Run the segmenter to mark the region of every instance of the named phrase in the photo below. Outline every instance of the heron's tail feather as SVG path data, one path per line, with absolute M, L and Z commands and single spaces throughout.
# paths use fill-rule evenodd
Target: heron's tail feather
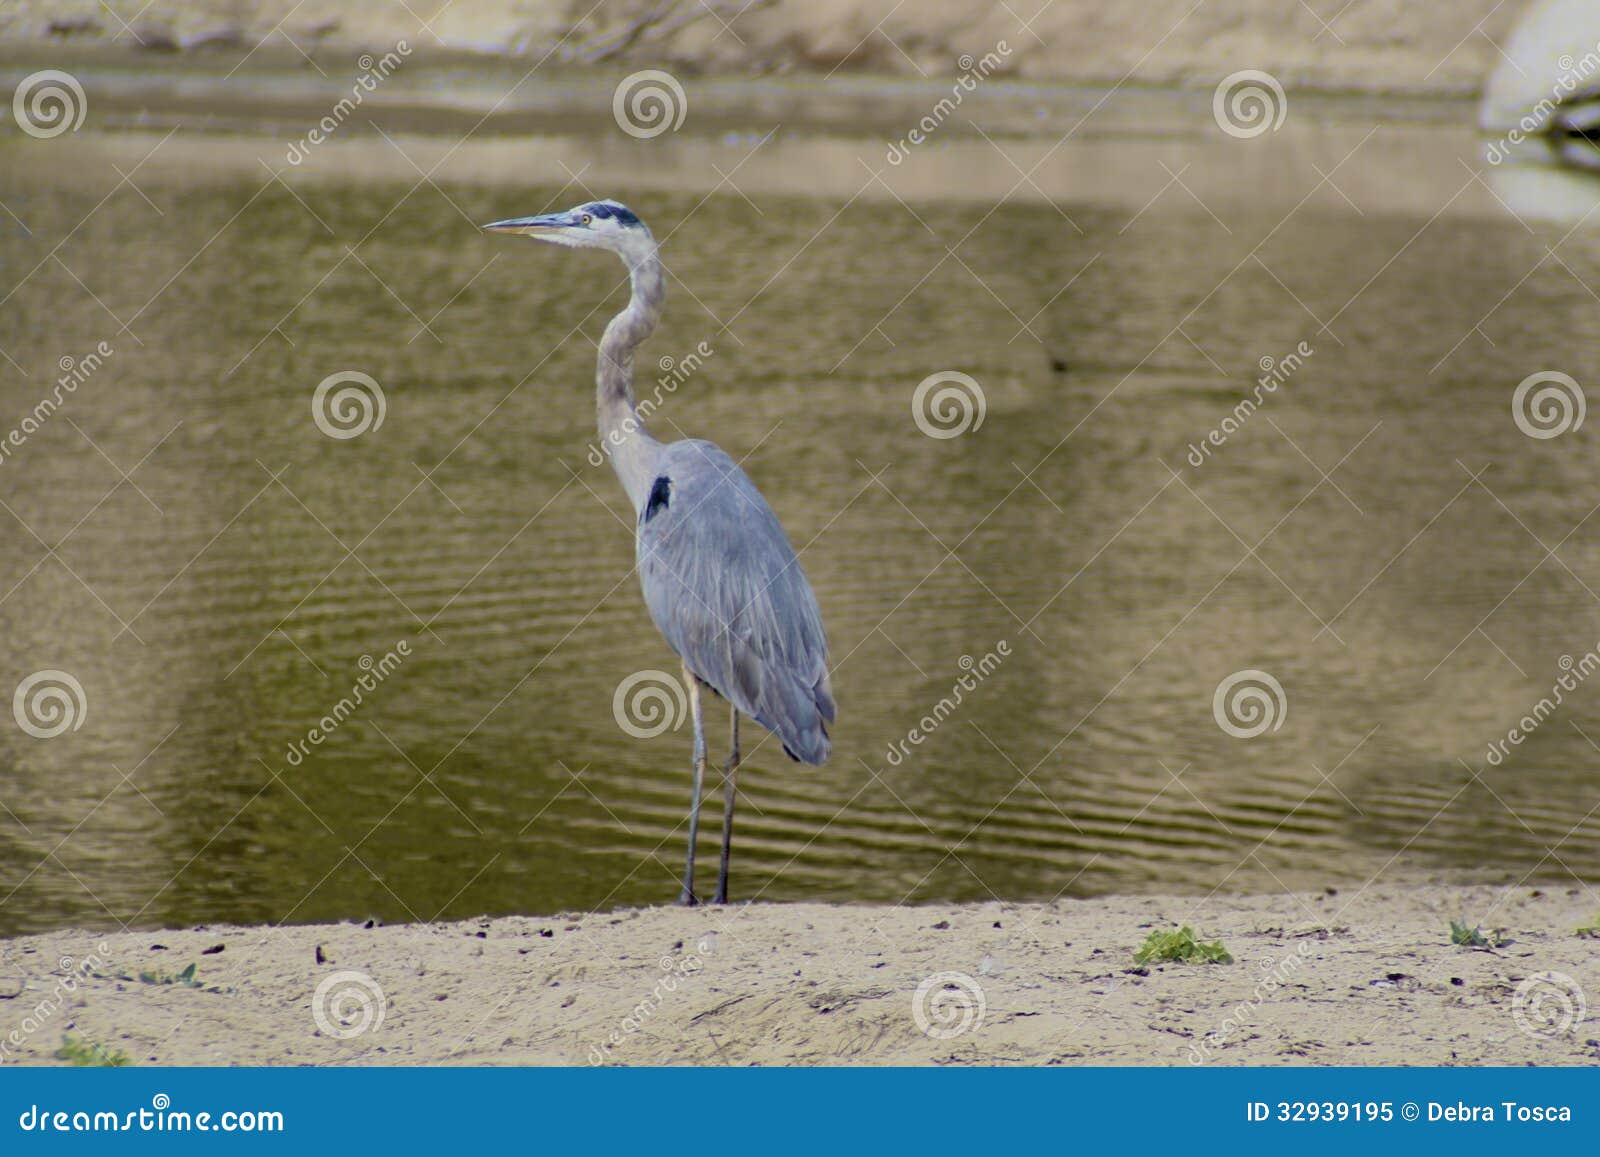
M 826 674 L 814 686 L 808 686 L 795 679 L 783 679 L 760 712 L 754 715 L 757 722 L 777 735 L 790 759 L 818 766 L 827 761 L 832 750 L 827 726 L 834 719 L 835 709 Z

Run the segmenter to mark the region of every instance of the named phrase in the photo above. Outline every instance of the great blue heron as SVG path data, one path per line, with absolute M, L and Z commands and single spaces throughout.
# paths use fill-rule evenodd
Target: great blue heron
M 707 757 L 700 688 L 703 683 L 731 704 L 730 747 L 724 782 L 724 819 L 716 903 L 726 903 L 739 751 L 740 712 L 777 735 L 791 759 L 819 765 L 830 756 L 828 726 L 835 718 L 824 631 L 817 601 L 773 511 L 741 467 L 715 444 L 694 438 L 663 444 L 650 435 L 636 407 L 631 385 L 635 350 L 654 331 L 665 295 L 662 269 L 653 235 L 632 211 L 615 201 L 600 199 L 563 212 L 497 221 L 483 227 L 574 247 L 606 249 L 620 256 L 630 272 L 631 294 L 629 305 L 609 322 L 599 344 L 596 391 L 600 439 L 636 513 L 636 556 L 643 594 L 653 621 L 682 662 L 693 724 L 693 787 L 681 904 L 694 904 L 695 852 Z

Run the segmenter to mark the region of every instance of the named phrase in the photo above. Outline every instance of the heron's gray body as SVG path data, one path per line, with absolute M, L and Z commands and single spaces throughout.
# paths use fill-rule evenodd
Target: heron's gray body
M 695 676 L 780 739 L 789 756 L 815 765 L 826 761 L 831 750 L 826 728 L 836 716 L 827 672 L 827 650 L 819 606 L 774 512 L 749 477 L 730 456 L 710 442 L 694 439 L 660 445 L 650 489 L 637 510 L 637 554 L 643 594 L 657 628 Z
M 778 736 L 790 757 L 816 765 L 830 756 L 828 728 L 836 716 L 827 667 L 827 647 L 818 603 L 772 509 L 740 466 L 713 443 L 692 439 L 663 444 L 651 436 L 636 406 L 631 387 L 635 349 L 654 331 L 664 297 L 664 280 L 654 236 L 630 210 L 614 201 L 595 201 L 564 212 L 496 222 L 486 228 L 533 236 L 562 245 L 609 249 L 627 264 L 631 291 L 629 305 L 609 322 L 599 344 L 595 400 L 601 441 L 635 510 L 637 559 L 643 593 L 654 623 L 684 664 L 693 721 L 694 774 L 686 866 L 680 900 L 694 904 L 695 847 L 707 757 L 699 688 L 702 683 L 733 704 L 717 902 L 726 902 L 736 777 L 739 765 L 738 716 L 742 712 Z

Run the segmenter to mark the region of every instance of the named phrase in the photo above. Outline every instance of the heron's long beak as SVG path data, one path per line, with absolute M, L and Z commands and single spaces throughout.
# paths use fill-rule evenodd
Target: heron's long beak
M 486 224 L 481 227 L 486 230 L 511 234 L 547 237 L 576 226 L 578 222 L 572 213 L 568 212 L 555 213 L 508 219 Z

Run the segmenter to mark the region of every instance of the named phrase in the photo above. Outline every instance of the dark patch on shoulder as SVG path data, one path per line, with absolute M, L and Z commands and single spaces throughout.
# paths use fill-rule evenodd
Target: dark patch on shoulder
M 671 480 L 667 475 L 657 476 L 652 486 L 642 518 L 643 522 L 648 523 L 661 511 L 668 509 L 671 495 Z

